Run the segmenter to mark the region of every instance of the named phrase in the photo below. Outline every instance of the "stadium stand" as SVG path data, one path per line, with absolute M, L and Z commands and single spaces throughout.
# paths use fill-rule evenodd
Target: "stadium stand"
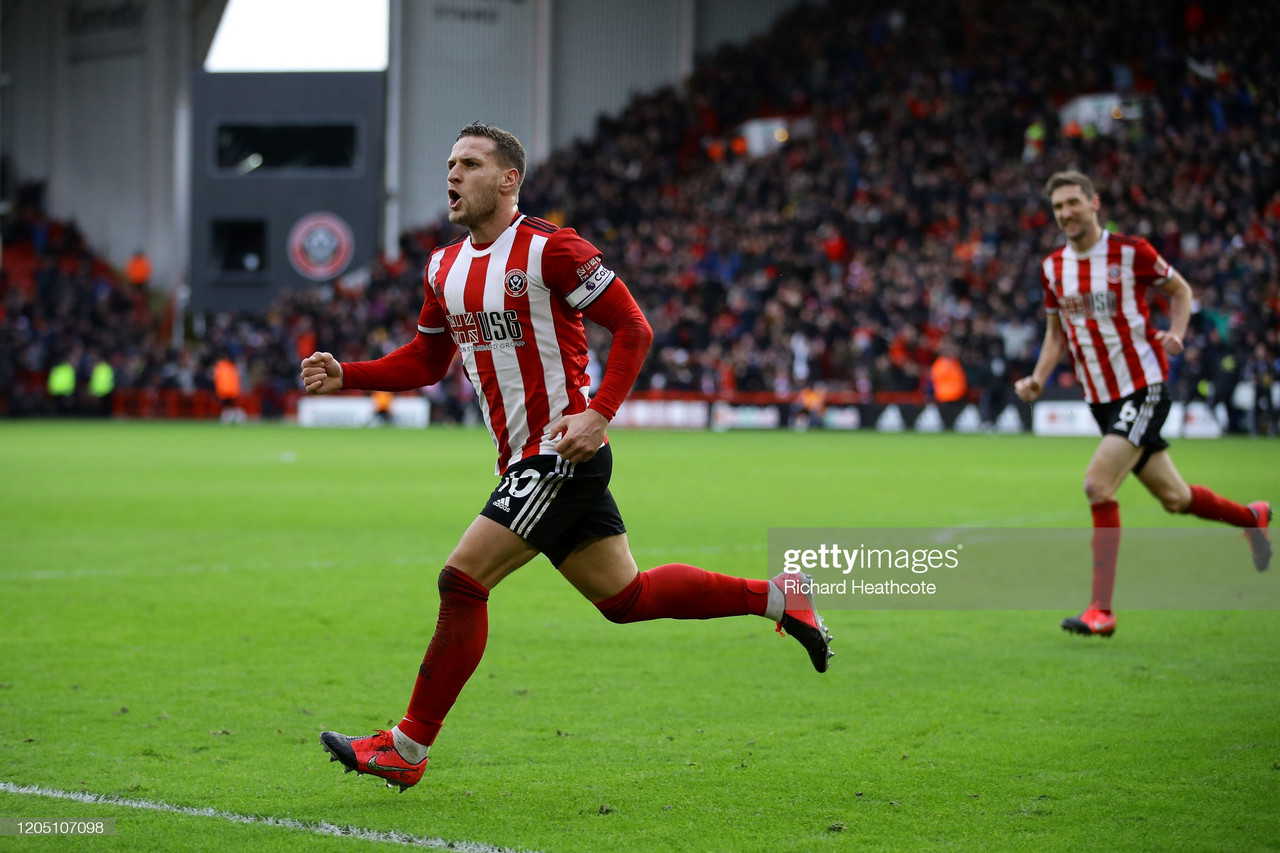
M 1146 237 L 1189 279 L 1199 296 L 1191 341 L 1171 374 L 1181 397 L 1227 403 L 1233 429 L 1257 428 L 1259 421 L 1230 408 L 1234 387 L 1280 373 L 1280 173 L 1280 78 L 1269 42 L 1280 14 L 1266 3 L 1154 4 L 1123 0 L 1106 4 L 902 3 L 890 11 L 841 2 L 800 6 L 750 44 L 724 48 L 699 64 L 685 86 L 639 95 L 617 116 L 600 118 L 594 137 L 551 155 L 526 181 L 521 208 L 575 228 L 601 247 L 646 310 L 657 337 L 638 391 L 793 395 L 816 384 L 835 397 L 931 396 L 930 372 L 944 341 L 961 356 L 971 399 L 983 401 L 984 416 L 1004 405 L 1011 380 L 1029 370 L 1042 332 L 1037 264 L 1059 239 L 1039 187 L 1055 169 L 1078 167 L 1095 177 L 1111 227 Z M 132 391 L 210 394 L 214 354 L 226 350 L 240 365 L 256 411 L 267 417 L 290 411 L 298 359 L 315 341 L 342 342 L 341 360 L 376 357 L 411 337 L 421 298 L 421 270 L 430 249 L 454 235 L 446 222 L 404 234 L 400 259 L 375 264 L 363 289 L 321 288 L 289 292 L 261 316 L 212 315 L 180 351 L 167 346 L 158 311 L 88 253 L 73 225 L 49 223 L 28 204 L 6 234 L 0 365 L 0 402 L 12 416 L 47 410 L 41 382 L 54 361 L 70 354 L 87 377 L 91 351 L 110 353 L 124 401 Z M 1139 105 L 1111 134 L 1059 120 L 1057 108 L 1074 95 L 1106 91 Z M 764 156 L 751 156 L 739 131 L 744 120 L 783 117 L 793 132 Z M 448 418 L 465 418 L 470 392 L 455 371 L 433 394 Z M 606 359 L 607 336 L 593 328 L 592 348 Z

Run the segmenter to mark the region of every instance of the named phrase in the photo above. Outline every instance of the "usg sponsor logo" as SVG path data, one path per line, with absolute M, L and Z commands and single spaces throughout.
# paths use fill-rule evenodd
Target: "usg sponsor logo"
M 329 212 L 312 212 L 300 218 L 290 231 L 288 239 L 288 257 L 295 270 L 304 277 L 314 281 L 328 281 L 340 275 L 349 265 L 353 255 L 354 241 L 351 229 L 341 217 Z
M 461 312 L 448 315 L 447 320 L 453 340 L 459 347 L 463 347 L 507 341 L 522 342 L 523 331 L 517 311 L 512 310 L 500 311 Z
M 1059 306 L 1061 311 L 1071 318 L 1088 318 L 1111 317 L 1115 316 L 1117 306 L 1116 295 L 1114 291 L 1107 290 L 1068 295 L 1061 298 Z

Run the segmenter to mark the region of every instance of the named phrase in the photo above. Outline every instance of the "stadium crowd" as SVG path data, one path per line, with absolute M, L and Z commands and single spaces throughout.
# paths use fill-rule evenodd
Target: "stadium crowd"
M 1269 41 L 1280 15 L 1265 3 L 1013 4 L 975 0 L 942 6 L 912 0 L 886 12 L 859 4 L 804 5 L 782 17 L 770 33 L 702 61 L 685 85 L 635 97 L 620 116 L 600 118 L 594 137 L 557 152 L 530 173 L 521 196 L 521 209 L 579 229 L 632 288 L 656 332 L 638 389 L 793 392 L 812 386 L 869 397 L 877 390 L 934 393 L 934 364 L 958 357 L 967 390 L 995 409 L 1011 398 L 1012 379 L 1029 371 L 1043 330 L 1038 264 L 1061 239 L 1041 191 L 1044 178 L 1057 169 L 1079 168 L 1095 178 L 1109 228 L 1146 237 L 1195 287 L 1197 303 L 1187 350 L 1172 366 L 1178 396 L 1227 403 L 1234 428 L 1274 429 L 1269 411 L 1255 418 L 1230 406 L 1238 382 L 1268 389 L 1280 368 L 1280 76 Z M 43 380 L 55 365 L 69 361 L 86 383 L 100 360 L 112 364 L 117 388 L 211 388 L 214 362 L 231 358 L 271 415 L 296 383 L 297 359 L 323 340 L 341 360 L 377 357 L 414 335 L 426 256 L 456 233 L 444 222 L 404 234 L 399 259 L 377 261 L 359 292 L 324 287 L 288 292 L 263 315 L 212 315 L 179 347 L 168 341 L 142 286 L 129 284 L 94 259 L 73 227 L 45 221 L 34 201 L 8 224 L 0 333 L 0 383 L 13 415 L 47 406 Z M 1058 108 L 1074 95 L 1099 92 L 1121 95 L 1114 131 L 1060 120 Z M 784 119 L 789 135 L 765 153 L 752 152 L 738 133 L 743 122 L 763 115 Z M 441 411 L 462 419 L 471 393 L 455 365 L 450 377 L 432 392 Z M 16 281 L 7 260 L 14 244 L 31 252 L 30 281 Z M 607 359 L 607 334 L 593 328 L 593 351 Z

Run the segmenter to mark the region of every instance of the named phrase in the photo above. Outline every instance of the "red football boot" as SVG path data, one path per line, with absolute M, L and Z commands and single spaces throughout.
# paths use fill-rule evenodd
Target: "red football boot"
M 345 772 L 355 771 L 359 774 L 369 774 L 385 779 L 388 789 L 398 785 L 402 793 L 421 779 L 428 763 L 426 758 L 416 764 L 411 764 L 403 758 L 394 746 L 392 732 L 379 729 L 374 735 L 357 738 L 353 738 L 334 732 L 324 732 L 319 736 L 322 746 L 330 755 L 330 761 L 340 761 L 345 767 Z
M 1062 620 L 1061 625 L 1063 629 L 1073 633 L 1084 635 L 1098 635 L 1110 638 L 1114 633 L 1116 625 L 1116 620 L 1112 612 L 1098 609 L 1095 604 L 1091 604 L 1089 608 L 1077 617 L 1070 617 Z
M 831 635 L 822 619 L 816 612 L 812 590 L 812 578 L 804 573 L 792 573 L 784 572 L 772 578 L 771 582 L 781 590 L 786 598 L 784 614 L 777 624 L 777 631 L 785 636 L 789 635 L 797 639 L 809 654 L 812 664 L 819 673 L 827 671 L 830 658 L 834 655 L 830 648 Z

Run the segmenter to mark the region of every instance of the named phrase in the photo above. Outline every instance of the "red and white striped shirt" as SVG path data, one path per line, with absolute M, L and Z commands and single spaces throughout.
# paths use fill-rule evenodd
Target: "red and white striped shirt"
M 563 416 L 583 412 L 589 404 L 588 352 L 581 312 L 598 299 L 615 279 L 615 274 L 603 265 L 599 250 L 571 229 L 520 214 L 495 242 L 478 249 L 467 236 L 433 251 L 425 275 L 425 298 L 417 328 L 426 335 L 449 333 L 457 347 L 498 453 L 498 474 L 520 459 L 556 452 L 548 430 Z
M 1103 403 L 1119 399 L 1167 378 L 1167 361 L 1162 347 L 1157 343 L 1147 304 L 1147 288 L 1161 285 L 1174 274 L 1171 267 L 1146 240 L 1103 231 L 1100 239 L 1082 256 L 1068 244 L 1049 255 L 1042 263 L 1041 276 L 1047 315 L 1061 315 L 1073 364 L 1088 403 Z

